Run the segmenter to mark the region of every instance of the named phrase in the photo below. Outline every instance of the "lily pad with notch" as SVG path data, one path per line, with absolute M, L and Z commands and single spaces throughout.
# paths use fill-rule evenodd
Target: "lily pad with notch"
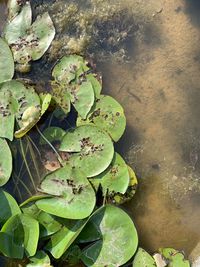
M 103 196 L 109 195 L 111 193 L 119 193 L 123 194 L 127 191 L 129 184 L 129 180 L 130 180 L 129 176 L 129 172 L 126 164 L 122 157 L 119 154 L 115 152 L 113 159 L 110 165 L 104 172 L 97 176 L 90 179 L 91 183 L 93 184 L 95 188 L 98 188 L 100 184 L 101 185 Z
M 77 125 L 94 124 L 100 128 L 108 133 L 115 142 L 116 142 L 120 139 L 124 132 L 126 125 L 126 119 L 125 117 L 123 108 L 121 106 L 116 100 L 109 96 L 103 95 L 101 95 L 99 99 L 97 99 L 94 106 L 87 116 L 87 120 L 83 120 L 79 116 L 77 120 Z
M 7 183 L 11 175 L 12 171 L 12 155 L 9 147 L 6 140 L 1 138 L 0 139 L 0 152 L 1 150 L 0 157 L 0 186 L 2 186 Z
M 86 243 L 91 242 L 82 252 L 82 256 L 81 258 L 85 265 L 92 267 L 108 266 L 110 267 L 121 266 L 127 262 L 135 253 L 137 248 L 138 243 L 138 239 L 137 232 L 135 228 L 134 224 L 129 216 L 121 209 L 111 205 L 106 205 L 95 212 L 83 230 L 78 238 L 79 242 Z
M 87 177 L 92 177 L 98 175 L 104 171 L 110 164 L 113 158 L 114 153 L 114 149 L 112 141 L 108 135 L 96 126 L 90 125 L 85 125 L 76 128 L 73 130 L 67 132 L 62 141 L 60 147 L 60 151 L 68 152 L 72 152 L 70 159 L 70 163 L 77 168 L 81 169 L 85 173 Z
M 183 253 L 172 248 L 161 248 L 160 247 L 159 252 L 166 261 L 167 263 L 168 261 L 168 267 L 190 267 L 190 264 L 188 260 L 186 260 Z
M 95 193 L 91 185 L 84 174 L 79 170 L 70 166 L 71 165 L 67 165 L 47 175 L 42 182 L 40 186 L 40 191 L 48 195 L 52 196 L 52 198 L 42 199 L 35 202 L 38 208 L 46 212 L 63 218 L 76 219 L 82 219 L 88 217 L 92 212 L 94 208 L 96 201 Z
M 0 38 L 0 83 L 2 83 L 8 81 L 12 79 L 14 75 L 14 61 L 12 53 L 7 43 L 4 39 Z

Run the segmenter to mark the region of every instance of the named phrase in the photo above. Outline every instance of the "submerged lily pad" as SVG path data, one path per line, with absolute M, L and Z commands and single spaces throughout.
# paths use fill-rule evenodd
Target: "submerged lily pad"
M 107 134 L 97 127 L 90 125 L 84 125 L 66 133 L 60 146 L 60 151 L 69 152 L 77 152 L 71 155 L 70 161 L 76 168 L 80 168 L 88 177 L 96 176 L 105 170 L 110 164 L 113 158 L 114 153 L 114 149 L 113 144 L 110 138 Z
M 3 226 L 0 233 L 0 251 L 6 256 L 12 258 L 17 258 L 22 259 L 24 256 L 24 252 L 29 258 L 29 256 L 33 256 L 36 252 L 39 236 L 39 225 L 37 221 L 27 215 L 21 214 L 17 214 L 9 219 Z
M 32 60 L 36 60 L 40 59 L 49 47 L 55 35 L 55 29 L 52 20 L 47 12 L 36 18 L 35 22 L 31 26 L 32 20 L 32 13 L 30 3 L 26 3 L 20 8 L 13 2 L 11 2 L 12 6 L 11 8 L 12 12 L 18 12 L 18 14 L 13 17 L 8 21 L 4 31 L 5 38 L 11 46 L 14 57 L 14 61 L 21 64 L 25 65 Z
M 159 253 L 165 258 L 168 263 L 167 267 L 190 267 L 190 265 L 189 261 L 185 259 L 183 253 L 180 252 L 172 248 L 161 248 L 160 250 L 159 248 Z
M 16 119 L 20 127 L 20 128 L 24 127 L 23 114 L 25 117 L 25 122 L 27 125 L 26 115 L 29 111 L 32 120 L 32 112 L 34 108 L 34 120 L 35 118 L 35 113 L 38 114 L 40 109 L 40 99 L 38 95 L 34 91 L 33 87 L 29 86 L 25 87 L 21 82 L 15 81 L 4 82 L 6 83 L 1 84 L 0 89 L 0 108 L 1 106 L 0 118 L 1 122 L 0 127 L 0 136 L 7 138 L 11 140 L 13 139 L 13 134 L 15 119 Z
M 127 166 L 125 162 L 122 158 L 118 153 L 115 153 L 112 161 L 110 166 L 102 173 L 96 177 L 90 179 L 91 183 L 97 188 L 100 184 L 102 188 L 103 195 L 106 196 L 107 194 L 114 193 L 120 193 L 124 194 L 126 191 L 129 185 L 129 180 L 130 180 Z
M 21 211 L 16 201 L 10 194 L 6 192 L 1 189 L 0 190 L 0 223 L 5 223 L 10 217 L 21 213 Z
M 46 128 L 43 132 L 44 137 L 51 143 L 54 142 L 61 142 L 61 141 L 65 135 L 66 133 L 62 128 L 56 127 L 50 127 Z M 40 144 L 42 145 L 47 143 L 46 142 L 41 136 L 40 140 Z
M 1 37 L 0 40 L 0 83 L 2 83 L 6 81 L 8 81 L 12 79 L 14 74 L 14 62 L 12 53 L 7 43 Z
M 144 249 L 140 248 L 139 247 L 137 254 L 135 255 L 132 267 L 157 267 L 155 260 L 151 256 L 151 255 L 147 253 Z
M 0 157 L 0 186 L 4 186 L 2 185 L 6 184 L 10 177 L 12 172 L 12 155 L 9 147 L 5 139 L 0 138 L 0 152 L 1 150 Z
M 70 246 L 74 241 L 80 233 L 85 225 L 87 221 L 86 219 L 84 220 L 66 220 L 64 223 L 63 227 L 57 233 L 52 236 L 49 242 L 45 248 L 51 253 L 54 258 L 59 259 L 65 252 Z
M 84 242 L 91 242 L 91 244 L 83 250 L 81 259 L 86 266 L 95 267 L 107 266 L 112 267 L 120 266 L 124 264 L 133 256 L 136 251 L 138 243 L 138 239 L 137 232 L 133 223 L 130 217 L 122 210 L 116 207 L 109 205 L 107 205 L 95 212 L 82 232 L 79 241 Z
M 94 191 L 91 185 L 87 179 L 84 174 L 77 169 L 70 166 L 71 165 L 66 165 L 66 166 L 55 171 L 47 175 L 42 182 L 40 186 L 40 191 L 49 195 L 52 195 L 52 198 L 44 199 L 37 201 L 36 204 L 38 208 L 46 212 L 60 217 L 72 219 L 80 219 L 85 218 L 89 216 L 93 210 L 95 205 L 96 199 Z
M 126 124 L 126 120 L 123 109 L 119 103 L 116 100 L 109 96 L 102 95 L 96 102 L 94 106 L 88 115 L 86 120 L 84 120 L 79 117 L 77 120 L 77 125 L 82 125 L 90 123 L 93 123 L 100 128 L 108 133 L 112 138 L 115 142 L 118 141 L 123 134 L 125 129 Z

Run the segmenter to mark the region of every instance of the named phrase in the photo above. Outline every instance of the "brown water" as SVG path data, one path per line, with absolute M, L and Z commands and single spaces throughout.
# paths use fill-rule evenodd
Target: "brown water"
M 127 131 L 117 146 L 117 148 L 136 171 L 139 178 L 139 189 L 134 199 L 125 206 L 133 218 L 138 230 L 140 239 L 140 245 L 152 252 L 163 246 L 169 246 L 179 249 L 183 249 L 188 255 L 200 240 L 199 224 L 200 220 L 200 106 L 200 23 L 199 15 L 200 9 L 199 1 L 176 0 L 123 0 L 119 3 L 130 10 L 138 27 L 136 32 L 129 42 L 129 62 L 117 62 L 111 57 L 103 61 L 97 59 L 97 69 L 102 72 L 104 85 L 104 92 L 116 98 L 124 107 L 127 118 Z M 1 0 L 0 30 L 4 19 L 3 11 L 4 5 Z

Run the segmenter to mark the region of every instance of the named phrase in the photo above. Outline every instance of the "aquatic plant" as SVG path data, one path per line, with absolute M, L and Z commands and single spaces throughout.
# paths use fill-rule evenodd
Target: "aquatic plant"
M 0 185 L 4 187 L 0 188 L 0 251 L 5 257 L 24 260 L 24 264 L 29 267 L 34 266 L 50 267 L 57 260 L 73 266 L 81 261 L 87 266 L 101 267 L 106 266 L 121 266 L 131 260 L 136 255 L 132 263 L 134 267 L 147 266 L 159 266 L 155 260 L 146 252 L 138 247 L 138 237 L 136 228 L 131 218 L 118 205 L 130 199 L 135 193 L 137 185 L 137 178 L 132 168 L 126 164 L 122 157 L 114 151 L 114 143 L 120 139 L 125 129 L 126 121 L 123 109 L 119 103 L 110 96 L 101 95 L 102 83 L 89 64 L 83 57 L 76 55 L 65 56 L 53 67 L 50 93 L 36 94 L 35 85 L 29 80 L 22 79 L 14 80 L 14 68 L 20 69 L 18 64 L 25 66 L 43 55 L 51 43 L 55 32 L 51 19 L 47 13 L 39 17 L 32 25 L 31 10 L 29 2 L 10 0 L 8 20 L 3 36 L 0 40 Z M 49 145 L 58 163 L 54 171 L 50 171 L 41 179 L 39 171 L 40 184 L 36 188 L 35 180 L 26 157 L 27 148 L 34 159 L 33 145 L 40 155 L 40 149 Z M 18 153 L 37 192 L 24 201 L 19 205 L 13 196 L 6 191 L 4 186 L 15 180 L 18 189 L 18 181 L 22 182 L 25 190 L 31 193 L 27 185 L 21 181 L 22 167 L 18 175 L 14 175 L 13 162 L 17 160 Z M 73 114 L 76 118 L 75 125 L 56 127 L 51 127 L 51 120 L 47 127 L 41 131 L 38 122 L 47 110 L 51 110 L 59 122 L 60 113 L 66 118 Z M 189 262 L 185 260 L 183 254 L 172 249 L 160 249 L 159 254 L 167 265 L 173 267 L 189 267 Z M 40 136 L 40 147 L 39 149 L 28 134 L 34 126 Z M 19 138 L 20 150 L 14 144 Z M 24 151 L 24 139 L 27 143 L 27 147 Z M 37 172 L 37 164 L 34 160 L 34 166 Z

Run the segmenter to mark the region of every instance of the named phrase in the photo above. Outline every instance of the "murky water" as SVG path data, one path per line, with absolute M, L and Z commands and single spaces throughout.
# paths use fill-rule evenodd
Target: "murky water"
M 124 136 L 116 147 L 123 155 L 131 166 L 135 169 L 139 179 L 139 189 L 133 200 L 125 206 L 136 224 L 139 234 L 141 246 L 152 252 L 162 246 L 169 246 L 183 250 L 188 255 L 200 240 L 199 224 L 200 220 L 200 104 L 200 21 L 199 17 L 200 7 L 199 1 L 179 0 L 175 1 L 171 0 L 124 0 L 119 2 L 123 7 L 131 11 L 136 27 L 135 33 L 128 40 L 127 54 L 125 60 L 117 61 L 112 49 L 107 58 L 96 57 L 97 69 L 103 73 L 104 93 L 112 95 L 124 106 L 127 118 L 127 129 Z M 0 0 L 0 31 L 4 20 L 4 2 Z

